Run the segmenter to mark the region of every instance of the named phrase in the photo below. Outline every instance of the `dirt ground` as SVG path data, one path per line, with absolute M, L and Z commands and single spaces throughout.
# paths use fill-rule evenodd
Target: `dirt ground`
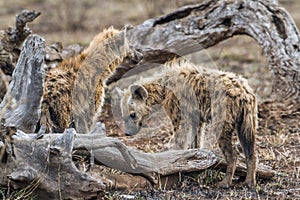
M 292 116 L 287 118 L 275 119 L 271 116 L 264 119 L 259 119 L 259 127 L 257 139 L 257 150 L 260 163 L 270 166 L 277 173 L 272 180 L 263 180 L 259 179 L 256 189 L 251 191 L 246 188 L 238 186 L 239 178 L 235 177 L 233 186 L 228 189 L 219 189 L 215 187 L 216 182 L 220 180 L 222 173 L 214 170 L 208 170 L 204 172 L 183 175 L 181 181 L 170 189 L 161 188 L 138 191 L 133 190 L 127 191 L 112 191 L 107 193 L 107 199 L 300 199 L 300 116 Z M 147 19 L 164 14 L 193 1 L 189 0 L 173 0 L 169 1 L 157 0 L 130 0 L 124 1 L 116 0 L 106 1 L 89 0 L 91 1 L 69 0 L 62 1 L 52 0 L 30 0 L 26 1 L 18 0 L 5 1 L 0 0 L 0 29 L 5 29 L 13 24 L 17 13 L 24 9 L 41 11 L 42 15 L 35 21 L 29 25 L 33 32 L 40 35 L 46 39 L 47 45 L 59 41 L 65 46 L 71 44 L 78 43 L 82 45 L 88 44 L 92 37 L 104 28 L 112 25 L 117 28 L 121 28 L 126 24 L 137 25 Z M 248 79 L 249 83 L 253 88 L 258 98 L 258 103 L 262 102 L 270 96 L 272 83 L 272 76 L 262 50 L 254 40 L 246 36 L 237 36 L 204 51 L 187 56 L 194 62 L 205 66 L 234 72 L 242 75 Z M 121 138 L 127 144 L 148 152 L 164 151 L 170 138 L 170 124 L 160 112 L 153 113 L 149 127 L 143 130 L 141 134 L 135 136 L 139 142 L 132 143 L 130 138 L 124 136 L 124 130 L 117 102 L 107 100 L 101 119 L 105 124 L 109 136 Z M 294 19 L 298 27 L 300 27 L 300 1 L 292 0 L 281 0 L 281 5 L 286 8 Z M 140 77 L 133 77 L 119 81 L 118 86 L 124 87 Z M 114 88 L 110 87 L 108 97 L 114 97 Z M 155 72 L 150 71 L 142 76 L 150 76 Z

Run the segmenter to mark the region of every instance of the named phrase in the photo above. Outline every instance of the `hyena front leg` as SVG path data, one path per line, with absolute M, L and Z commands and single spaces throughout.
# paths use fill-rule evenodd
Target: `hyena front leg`
M 174 133 L 174 149 L 186 149 L 193 148 L 194 144 L 193 138 L 193 127 L 189 125 L 185 124 L 180 124 L 180 125 L 176 133 Z
M 195 148 L 196 142 L 195 140 L 197 135 L 198 127 L 197 125 L 196 128 L 188 117 L 184 117 L 184 118 L 180 120 L 180 122 L 174 129 L 174 149 L 188 149 Z
M 218 142 L 220 149 L 221 149 L 227 163 L 227 167 L 226 172 L 224 179 L 220 182 L 218 183 L 218 187 L 228 188 L 231 185 L 233 176 L 236 168 L 236 165 L 237 157 L 234 151 L 232 144 L 232 134 L 234 130 L 234 127 L 229 123 L 227 123 L 225 122 L 220 136 Z
M 205 138 L 204 136 L 207 124 L 208 123 L 203 122 L 201 123 L 199 123 L 199 127 L 197 131 L 197 134 L 195 140 L 195 144 L 196 148 L 204 148 L 204 138 Z

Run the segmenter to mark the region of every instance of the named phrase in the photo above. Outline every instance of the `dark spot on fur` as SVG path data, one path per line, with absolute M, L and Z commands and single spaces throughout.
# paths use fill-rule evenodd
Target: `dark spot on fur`
M 64 79 L 64 76 L 61 74 L 59 74 L 58 77 L 60 79 Z
M 72 77 L 72 74 L 69 70 L 66 75 L 68 78 Z
M 212 82 L 211 84 L 211 80 L 208 80 L 207 83 L 208 86 L 211 86 Z
M 216 99 L 219 95 L 219 91 L 216 91 L 215 93 L 215 97 Z
M 48 81 L 51 82 L 56 82 L 57 80 L 58 79 L 52 78 Z

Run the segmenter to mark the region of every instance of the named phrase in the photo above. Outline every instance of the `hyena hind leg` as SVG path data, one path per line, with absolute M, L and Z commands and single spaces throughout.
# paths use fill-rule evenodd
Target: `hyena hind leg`
M 246 155 L 246 158 L 247 172 L 246 178 L 243 184 L 244 185 L 249 187 L 250 188 L 254 188 L 256 185 L 256 173 L 257 161 L 257 157 L 255 152 L 253 150 L 253 153 L 249 156 Z
M 232 145 L 232 134 L 234 130 L 234 128 L 229 125 L 224 124 L 223 131 L 218 141 L 219 146 L 225 158 L 227 165 L 226 172 L 225 176 L 222 181 L 218 183 L 217 187 L 228 188 L 232 184 L 232 180 L 236 167 L 237 157 Z

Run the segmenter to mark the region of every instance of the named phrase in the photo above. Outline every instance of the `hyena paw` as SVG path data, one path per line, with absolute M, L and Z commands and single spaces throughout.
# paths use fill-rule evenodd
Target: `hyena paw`
M 255 181 L 250 181 L 252 180 L 248 181 L 247 180 L 243 182 L 242 185 L 243 186 L 245 186 L 251 189 L 254 189 L 256 185 Z
M 217 183 L 217 187 L 220 188 L 225 188 L 226 189 L 230 187 L 230 183 L 229 185 L 228 181 L 224 180 L 220 181 L 222 182 Z

